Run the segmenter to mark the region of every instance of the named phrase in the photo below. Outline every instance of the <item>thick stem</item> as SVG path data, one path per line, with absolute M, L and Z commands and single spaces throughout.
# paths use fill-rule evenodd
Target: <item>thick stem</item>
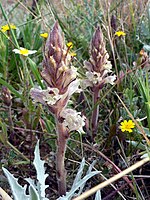
M 65 157 L 65 154 L 67 142 L 69 135 L 68 131 L 64 125 L 56 119 L 57 133 L 57 145 L 56 162 L 56 169 L 57 177 L 58 187 L 58 191 L 60 196 L 65 195 L 66 191 L 66 173 L 64 161 Z
M 95 137 L 97 132 L 98 121 L 99 109 L 99 105 L 97 105 L 97 103 L 99 99 L 99 95 L 100 91 L 98 87 L 96 88 L 94 88 L 93 97 L 93 103 L 94 109 L 92 113 L 92 118 L 91 123 L 92 127 L 92 131 L 93 141 Z

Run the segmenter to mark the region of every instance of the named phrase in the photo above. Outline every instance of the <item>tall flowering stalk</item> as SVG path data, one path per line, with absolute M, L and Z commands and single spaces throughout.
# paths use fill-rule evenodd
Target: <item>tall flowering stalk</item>
M 39 102 L 47 106 L 55 118 L 56 127 L 57 135 L 57 141 L 56 164 L 56 168 L 58 185 L 59 195 L 64 195 L 66 192 L 66 172 L 64 164 L 65 155 L 67 140 L 68 140 L 70 131 L 76 131 L 83 132 L 82 126 L 84 126 L 85 118 L 78 112 L 72 109 L 67 108 L 68 102 L 71 96 L 74 92 L 78 92 L 79 82 L 77 78 L 77 69 L 71 65 L 72 56 L 69 52 L 71 47 L 65 45 L 64 37 L 59 27 L 58 22 L 56 22 L 52 30 L 49 35 L 45 45 L 44 51 L 43 70 L 40 74 L 46 83 L 47 88 L 43 90 L 39 88 L 32 88 L 30 93 L 35 102 Z
M 98 26 L 92 38 L 90 46 L 90 52 L 89 50 L 90 56 L 89 61 L 86 61 L 84 62 L 84 66 L 87 70 L 86 75 L 87 79 L 84 80 L 84 85 L 91 87 L 93 94 L 93 104 L 94 108 L 93 110 L 91 123 L 92 129 L 93 139 L 94 139 L 97 132 L 98 121 L 99 109 L 98 101 L 100 97 L 100 91 L 104 86 L 107 83 L 109 83 L 113 85 L 116 78 L 116 75 L 110 75 L 112 67 L 111 62 L 107 59 L 109 59 L 109 56 L 106 50 L 104 36 L 103 38 L 103 34 L 99 26 Z

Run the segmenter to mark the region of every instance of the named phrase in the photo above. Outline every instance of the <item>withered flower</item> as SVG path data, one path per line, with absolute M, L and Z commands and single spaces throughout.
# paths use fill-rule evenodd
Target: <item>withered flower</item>
M 137 67 L 141 66 L 141 68 L 145 68 L 149 67 L 150 61 L 150 59 L 147 53 L 144 49 L 141 49 L 141 50 L 138 55 L 138 58 L 135 64 L 136 68 Z

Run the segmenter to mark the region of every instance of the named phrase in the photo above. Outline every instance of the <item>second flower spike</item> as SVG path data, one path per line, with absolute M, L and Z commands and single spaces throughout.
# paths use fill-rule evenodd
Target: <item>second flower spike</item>
M 110 61 L 109 60 L 109 56 L 106 49 L 105 45 L 105 41 L 103 35 L 103 34 L 99 26 L 98 26 L 95 32 L 91 41 L 89 55 L 90 53 L 90 57 L 89 61 L 85 61 L 84 64 L 84 66 L 87 70 L 86 75 L 87 79 L 85 81 L 84 85 L 92 87 L 96 87 L 100 89 L 104 86 L 105 82 L 106 83 L 114 84 L 115 78 L 116 80 L 116 75 L 109 75 L 108 73 L 112 72 L 112 66 Z

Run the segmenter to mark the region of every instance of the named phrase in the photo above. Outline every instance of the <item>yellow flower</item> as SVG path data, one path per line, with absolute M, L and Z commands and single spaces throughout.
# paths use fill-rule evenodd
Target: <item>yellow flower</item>
M 15 52 L 16 54 L 25 55 L 23 56 L 28 56 L 29 54 L 33 54 L 37 52 L 36 50 L 30 50 L 20 47 L 20 49 L 14 49 L 13 52 Z
M 48 33 L 44 32 L 46 33 L 41 33 L 40 36 L 44 38 L 48 38 Z
M 72 42 L 68 42 L 67 45 L 67 47 L 71 49 L 72 47 L 73 49 L 73 43 Z
M 76 53 L 74 52 L 70 52 L 70 56 L 73 57 L 77 56 L 76 55 Z
M 132 120 L 127 120 L 129 121 L 125 120 L 122 122 L 121 121 L 121 125 L 120 128 L 122 132 L 128 131 L 129 132 L 133 132 L 133 130 L 132 130 L 135 126 L 135 125 Z
M 8 23 L 7 25 L 2 26 L 1 29 L 2 32 L 6 32 L 7 31 L 11 29 L 9 28 L 13 29 L 16 29 L 16 26 L 12 24 L 11 23 L 9 27 Z
M 126 34 L 126 33 L 122 31 L 118 31 L 114 34 L 119 37 L 121 36 L 125 36 Z

